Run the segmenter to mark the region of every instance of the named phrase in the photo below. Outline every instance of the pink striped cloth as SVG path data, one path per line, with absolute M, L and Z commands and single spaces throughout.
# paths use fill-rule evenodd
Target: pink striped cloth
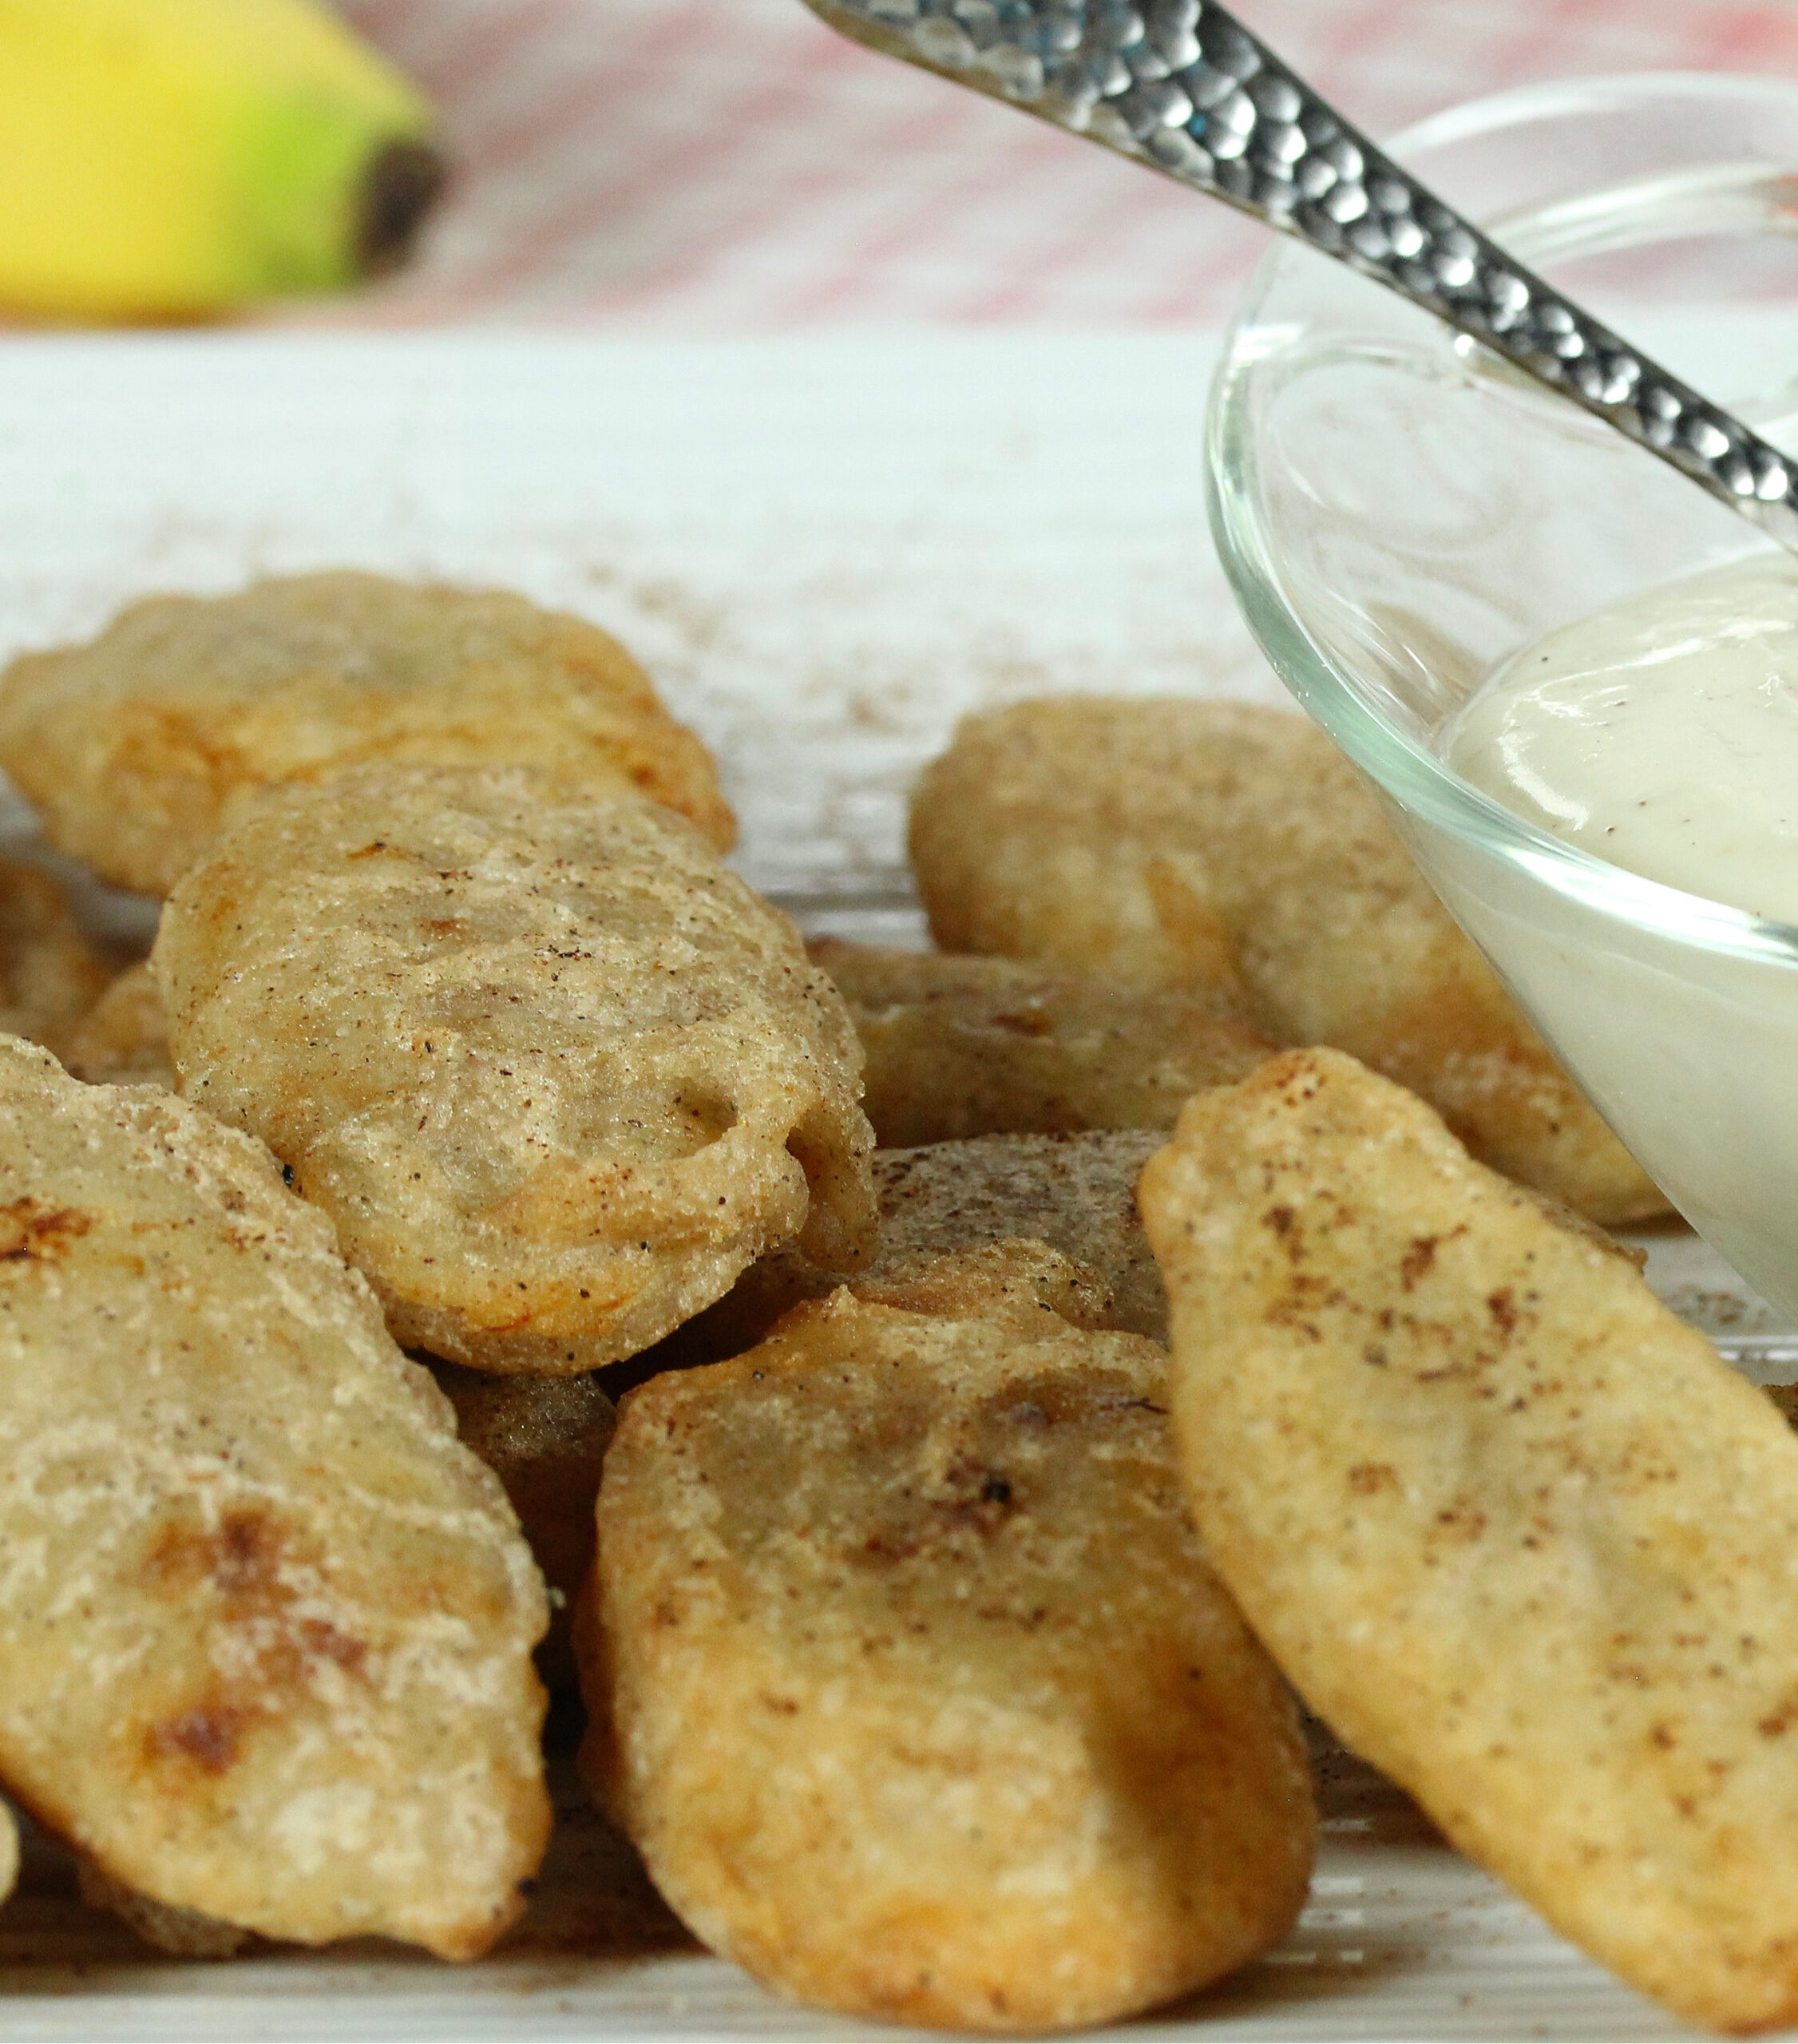
M 314 323 L 399 327 L 472 321 L 704 334 L 754 334 L 843 321 L 1121 327 L 1216 322 L 1233 299 L 1265 239 L 1253 224 L 1008 109 L 848 45 L 794 0 L 343 0 L 347 14 L 422 81 L 443 107 L 458 167 L 458 183 L 413 269 L 358 299 L 285 316 Z M 1661 68 L 1736 70 L 1798 78 L 1798 5 L 1764 0 L 1241 0 L 1243 18 L 1376 135 L 1453 102 L 1530 80 Z

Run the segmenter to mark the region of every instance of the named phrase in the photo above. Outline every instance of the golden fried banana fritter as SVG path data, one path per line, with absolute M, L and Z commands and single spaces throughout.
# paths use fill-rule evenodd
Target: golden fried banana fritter
M 406 768 L 382 763 L 321 786 L 275 790 L 240 821 L 170 897 L 153 954 L 183 1094 L 270 1143 L 304 1195 L 331 1214 L 347 1258 L 370 1277 L 402 1342 L 481 1369 L 573 1374 L 636 1353 L 722 1294 L 753 1258 L 791 1237 L 826 1268 L 853 1266 L 872 1246 L 871 1136 L 857 1105 L 860 1054 L 842 1003 L 785 919 L 736 878 L 685 821 L 650 803 L 571 802 L 529 769 Z
M 537 1742 L 544 1700 L 529 1657 L 546 1619 L 542 1586 L 496 1478 L 457 1442 L 448 1403 L 390 1342 L 366 1285 L 343 1266 L 326 1218 L 290 1196 L 263 1147 L 152 1088 L 91 1087 L 65 1077 L 46 1052 L 0 1039 L 0 1783 L 115 1882 L 158 1904 L 306 1943 L 370 1932 L 410 1940 L 453 1959 L 482 1951 L 516 1915 L 549 1824 Z
M 81 932 L 61 890 L 46 873 L 23 862 L 0 858 L 0 1033 L 24 1037 L 61 1052 L 69 1032 L 105 990 L 109 976 L 105 966 Z
M 19 1869 L 20 1847 L 16 1821 L 10 1808 L 0 1802 L 0 1902 L 4 1902 L 11 1894 L 17 1884 Z
M 147 961 L 142 961 L 117 976 L 93 1007 L 64 1035 L 61 1060 L 73 1076 L 93 1083 L 153 1084 L 174 1091 L 175 1079 L 169 1058 L 167 1020 L 160 992 Z
M 1124 1130 L 1064 1135 L 997 1135 L 875 1153 L 872 1175 L 881 1217 L 880 1251 L 854 1285 L 863 1297 L 925 1260 L 980 1249 L 983 1246 L 1022 1238 L 1061 1253 L 1083 1273 L 1091 1309 L 1062 1313 L 1083 1324 L 1166 1341 L 1167 1305 L 1161 1278 L 1138 1216 L 1134 1187 L 1143 1166 L 1162 1141 L 1159 1132 Z M 842 1281 L 787 1246 L 751 1265 L 724 1298 L 675 1332 L 652 1358 L 671 1368 L 723 1360 L 750 1348 L 795 1304 L 828 1296 Z
M 1283 1935 L 1305 1896 L 1316 1828 L 1306 1765 L 1289 1696 L 1202 1557 L 1182 1503 L 1163 1408 L 1165 1357 L 1144 1340 L 1079 1332 L 1046 1314 L 949 1319 L 862 1301 L 846 1292 L 794 1312 L 766 1344 L 733 1362 L 658 1377 L 625 1400 L 600 1495 L 595 1593 L 577 1640 L 592 1722 L 583 1765 L 676 1913 L 706 1942 L 783 1994 L 853 2014 L 982 2030 L 1035 2030 L 1102 2022 L 1190 1992 Z
M 1201 984 L 1242 988 L 1268 1032 L 1285 1044 L 1326 1044 L 1346 1050 L 1429 1099 L 1478 1158 L 1610 1225 L 1667 1212 L 1666 1202 L 1562 1071 L 1425 882 L 1368 788 L 1321 732 L 1301 715 L 1234 703 L 1069 697 L 1033 701 L 964 722 L 949 751 L 926 770 L 913 805 L 911 850 L 934 933 L 946 949 L 1044 959 L 1150 986 Z
M 843 993 L 866 1056 L 864 1105 L 880 1146 L 901 1148 L 993 1133 L 1048 1133 L 1128 1127 L 1170 1128 L 1186 1098 L 1205 1086 L 1242 1078 L 1274 1049 L 1220 989 L 1186 987 L 1147 988 L 1089 973 L 996 957 L 873 949 L 823 938 L 807 948 Z
M 1798 1440 L 1769 1401 L 1656 1301 L 1632 1262 L 1471 1161 L 1428 1107 L 1338 1053 L 1305 1051 L 1194 1101 L 1143 1178 L 1140 1200 L 1171 1294 L 1175 1426 L 1187 1487 L 1209 1555 L 1289 1677 L 1348 1744 L 1412 1792 L 1455 1844 L 1505 1879 L 1566 1937 L 1689 2019 L 1729 2030 L 1792 2022 L 1798 2010 Z
M 92 643 L 19 657 L 0 678 L 0 763 L 40 811 L 47 838 L 117 885 L 165 896 L 255 789 L 295 780 L 318 781 L 371 759 L 457 766 L 518 763 L 551 769 L 577 790 L 608 799 L 633 789 L 685 814 L 723 850 L 735 832 L 705 747 L 667 714 L 648 679 L 621 646 L 591 624 L 508 592 L 406 584 L 369 573 L 341 571 L 262 581 L 228 597 L 156 596 L 133 604 Z
M 538 1666 L 552 1689 L 571 1689 L 576 1679 L 568 1637 L 568 1611 L 591 1568 L 594 1549 L 594 1508 L 605 1450 L 615 1428 L 615 1407 L 593 1377 L 495 1376 L 434 1360 L 432 1373 L 455 1409 L 459 1439 L 498 1476 L 552 1597 L 550 1628 L 538 1650 Z

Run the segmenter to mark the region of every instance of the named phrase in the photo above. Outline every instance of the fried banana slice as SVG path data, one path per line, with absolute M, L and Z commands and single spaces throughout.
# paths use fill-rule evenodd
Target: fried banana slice
M 341 571 L 261 581 L 228 597 L 156 596 L 131 605 L 90 644 L 21 656 L 0 677 L 0 763 L 39 810 L 46 838 L 117 885 L 165 896 L 256 789 L 291 781 L 319 781 L 372 759 L 457 766 L 517 763 L 552 770 L 576 790 L 608 800 L 633 790 L 687 814 L 721 850 L 734 842 L 735 824 L 705 747 L 667 714 L 648 678 L 621 646 L 592 624 L 507 592 L 409 584 L 365 572 Z
M 516 1915 L 549 1824 L 537 1742 L 544 1700 L 529 1657 L 547 1617 L 541 1583 L 496 1478 L 457 1442 L 448 1403 L 390 1342 L 368 1288 L 339 1258 L 327 1220 L 288 1194 L 264 1149 L 165 1094 L 81 1085 L 42 1051 L 0 1039 L 0 1782 L 117 1884 L 170 1909 L 307 1943 L 380 1933 L 457 1959 L 481 1952 Z
M 0 1032 L 61 1049 L 69 1032 L 102 994 L 109 981 L 106 967 L 81 933 L 60 887 L 42 869 L 19 861 L 0 858 Z
M 293 1173 L 297 1190 L 332 1215 L 346 1255 L 371 1278 L 402 1344 L 484 1369 L 574 1374 L 636 1353 L 723 1293 L 753 1258 L 793 1237 L 826 1268 L 853 1267 L 872 1246 L 871 1136 L 858 1106 L 860 1052 L 842 1001 L 784 917 L 751 893 L 683 820 L 650 803 L 572 802 L 533 771 L 378 766 L 327 784 L 272 790 L 187 877 L 166 905 L 152 961 L 168 1008 L 172 1056 L 184 1096 L 265 1139 Z
M 537 1652 L 538 1666 L 551 1689 L 572 1689 L 576 1679 L 568 1634 L 569 1608 L 591 1569 L 595 1545 L 594 1509 L 604 1458 L 616 1421 L 614 1404 L 591 1375 L 573 1377 L 495 1376 L 434 1360 L 430 1367 L 454 1409 L 461 1440 L 498 1476 L 552 1595 L 550 1628 Z
M 872 1171 L 881 1222 L 879 1253 L 855 1284 L 858 1293 L 902 1278 L 921 1261 L 977 1250 L 986 1245 L 1022 1238 L 1061 1254 L 1083 1274 L 1091 1305 L 1081 1311 L 1063 1303 L 1056 1309 L 1079 1324 L 1166 1340 L 1166 1305 L 1164 1286 L 1137 1213 L 1134 1189 L 1143 1167 L 1163 1139 L 1158 1132 L 1127 1130 L 1047 1136 L 999 1135 L 875 1153 Z M 843 1281 L 790 1246 L 773 1251 L 747 1269 L 727 1295 L 675 1333 L 655 1357 L 666 1369 L 723 1360 L 753 1347 L 794 1305 L 826 1297 Z
M 0 1903 L 10 1897 L 17 1884 L 20 1863 L 20 1844 L 16 1820 L 10 1808 L 0 1802 Z
M 1248 1023 L 1221 988 L 1146 988 L 1090 974 L 1002 958 L 874 949 L 824 938 L 807 946 L 844 996 L 866 1056 L 864 1105 L 880 1146 L 900 1148 L 995 1133 L 1048 1133 L 1115 1128 L 1171 1128 L 1186 1099 L 1206 1086 L 1242 1078 L 1277 1047 Z
M 1217 984 L 1242 989 L 1268 1033 L 1285 1044 L 1325 1044 L 1345 1050 L 1428 1099 L 1479 1159 L 1612 1225 L 1668 1212 L 1667 1202 L 1562 1072 L 1420 875 L 1368 789 L 1321 732 L 1301 715 L 1234 703 L 1068 697 L 1034 701 L 964 721 L 949 751 L 925 770 L 912 808 L 911 852 L 936 939 L 946 949 L 1048 960 L 1147 986 Z
M 1189 1992 L 1243 1963 L 1285 1934 L 1305 1897 L 1316 1831 L 1308 1772 L 1290 1697 L 1202 1559 L 1182 1505 L 1162 1404 L 1165 1357 L 1146 1341 L 1079 1332 L 1028 1305 L 984 1318 L 945 1318 L 869 1303 L 847 1293 L 796 1311 L 766 1344 L 733 1362 L 656 1378 L 625 1401 L 600 1494 L 595 1592 L 576 1635 L 592 1725 L 583 1766 L 675 1911 L 703 1940 L 782 1994 L 856 2014 L 987 2031 L 1052 2030 L 1106 2021 Z
M 139 961 L 114 978 L 92 1008 L 65 1033 L 61 1044 L 61 1060 L 71 1075 L 93 1083 L 152 1084 L 172 1091 L 176 1084 L 169 1056 L 167 1018 L 159 990 L 147 961 Z
M 1772 1403 L 1656 1301 L 1632 1262 L 1473 1162 L 1421 1103 L 1337 1053 L 1304 1051 L 1194 1102 L 1144 1177 L 1139 1198 L 1172 1300 L 1175 1424 L 1187 1488 L 1209 1555 L 1289 1677 L 1348 1745 L 1411 1792 L 1447 1834 L 1596 1959 L 1689 2019 L 1728 2030 L 1788 2023 L 1798 2014 L 1798 1442 Z

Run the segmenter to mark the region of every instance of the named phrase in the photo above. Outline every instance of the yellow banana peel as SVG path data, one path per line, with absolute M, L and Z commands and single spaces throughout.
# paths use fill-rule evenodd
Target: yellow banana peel
M 399 258 L 442 178 L 431 107 L 413 85 L 330 11 L 307 0 L 0 0 L 0 307 L 39 316 L 72 319 L 168 319 L 216 315 L 248 299 L 338 288 Z

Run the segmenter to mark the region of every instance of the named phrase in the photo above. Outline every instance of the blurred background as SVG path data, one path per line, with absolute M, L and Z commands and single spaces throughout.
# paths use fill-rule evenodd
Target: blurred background
M 795 0 L 0 0 L 0 319 L 98 324 L 226 317 L 279 323 L 410 329 L 465 324 L 739 337 L 850 323 L 1127 329 L 1218 324 L 1262 244 L 1261 230 L 1115 157 L 840 40 Z M 1242 0 L 1243 18 L 1376 136 L 1457 101 L 1527 81 L 1649 68 L 1729 70 L 1798 78 L 1798 0 Z M 418 216 L 408 262 L 356 289 L 374 232 L 396 256 Z M 427 212 L 430 145 L 453 166 L 445 196 Z
M 794 0 L 347 0 L 348 18 L 414 77 L 441 107 L 457 178 L 410 271 L 319 316 L 348 323 L 533 322 L 709 334 L 786 329 L 829 322 L 1028 323 L 1103 328 L 1219 322 L 1265 242 L 1257 228 L 1040 123 L 846 43 Z M 1721 69 L 1798 77 L 1798 0 L 1241 0 L 1242 18 L 1376 137 L 1458 101 L 1538 78 L 1646 69 Z

